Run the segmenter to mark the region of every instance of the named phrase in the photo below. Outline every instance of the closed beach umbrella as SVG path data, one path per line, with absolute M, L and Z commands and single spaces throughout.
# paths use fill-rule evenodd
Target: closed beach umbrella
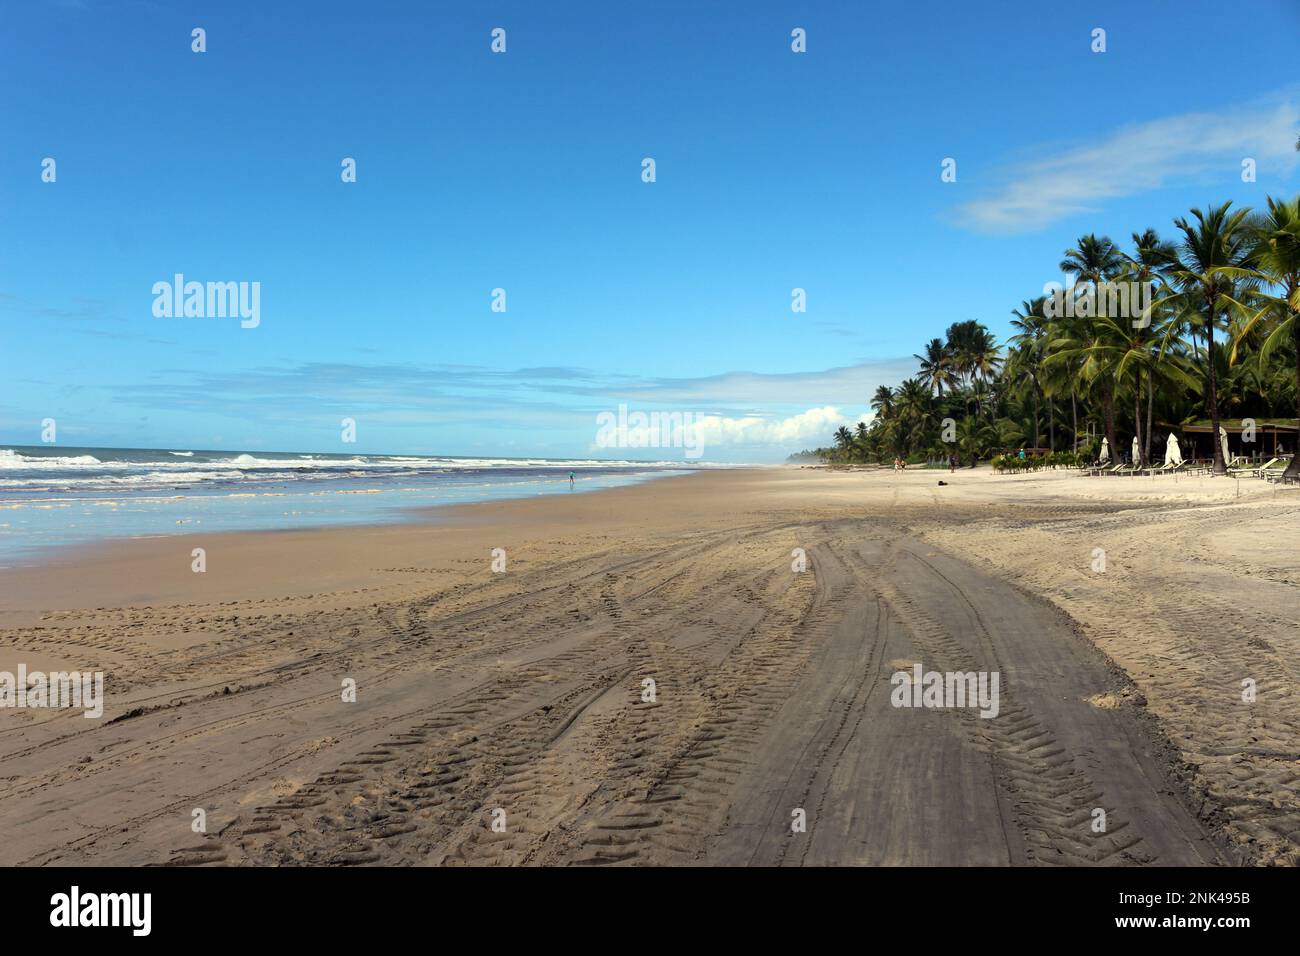
M 1139 443 L 1135 434 L 1132 442 L 1131 451 L 1131 461 L 1136 464 L 1139 460 Z
M 1104 462 L 1108 462 L 1110 456 L 1108 442 L 1108 438 L 1103 438 L 1100 451 L 1099 461 Z
M 1219 430 L 1220 441 L 1222 449 L 1222 453 L 1225 463 L 1230 461 L 1228 445 L 1228 437 L 1224 428 L 1220 425 Z
M 1167 446 L 1165 456 L 1165 465 L 1175 465 L 1182 462 L 1182 456 L 1178 441 L 1174 434 L 1170 433 L 1167 440 Z

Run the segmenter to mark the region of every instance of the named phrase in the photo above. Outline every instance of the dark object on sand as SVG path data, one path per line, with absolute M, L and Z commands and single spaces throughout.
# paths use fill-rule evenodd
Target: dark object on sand
M 942 480 L 939 480 L 938 483 L 939 486 L 946 486 L 948 483 Z

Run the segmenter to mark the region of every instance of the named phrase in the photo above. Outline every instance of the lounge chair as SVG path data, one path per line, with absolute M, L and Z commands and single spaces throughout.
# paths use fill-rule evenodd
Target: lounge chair
M 1103 474 L 1107 475 L 1122 476 L 1130 476 L 1135 474 L 1142 469 L 1140 465 L 1126 465 L 1121 463 Z
M 1180 461 L 1176 463 L 1167 462 L 1158 466 L 1152 466 L 1145 469 L 1146 473 L 1153 475 L 1163 475 L 1172 474 L 1180 471 L 1187 466 L 1187 461 Z
M 1265 464 L 1254 467 L 1229 469 L 1229 473 L 1234 477 L 1253 477 L 1260 478 L 1264 477 L 1264 473 L 1279 463 L 1280 459 L 1275 457 Z

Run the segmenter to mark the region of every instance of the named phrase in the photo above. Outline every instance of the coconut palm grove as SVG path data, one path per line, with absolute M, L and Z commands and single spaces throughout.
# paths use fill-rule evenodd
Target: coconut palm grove
M 1215 436 L 1225 423 L 1240 428 L 1241 420 L 1288 429 L 1279 450 L 1291 455 L 1284 479 L 1300 476 L 1300 456 L 1295 455 L 1295 427 L 1300 418 L 1300 201 L 1269 198 L 1260 209 L 1234 208 L 1230 201 L 1176 217 L 1166 235 L 1149 227 L 1120 242 L 1107 236 L 1083 235 L 1062 256 L 1058 268 L 1072 281 L 1062 289 L 1067 307 L 1049 293 L 1029 298 L 1012 311 L 1014 334 L 1001 344 L 979 320 L 958 321 L 918 352 L 919 373 L 894 387 L 880 386 L 871 400 L 872 420 L 838 428 L 832 446 L 804 454 L 834 463 L 948 462 L 950 455 L 972 467 L 985 457 L 1010 454 L 1049 466 L 1096 462 L 1104 440 L 1115 457 L 1125 457 L 1137 438 L 1133 467 L 1148 467 L 1163 454 L 1166 436 L 1191 426 Z M 1142 311 L 1104 309 L 1107 288 L 1139 289 L 1143 283 L 1150 293 Z M 1229 468 L 1219 441 L 1206 441 L 1205 454 L 1211 471 L 1222 475 Z

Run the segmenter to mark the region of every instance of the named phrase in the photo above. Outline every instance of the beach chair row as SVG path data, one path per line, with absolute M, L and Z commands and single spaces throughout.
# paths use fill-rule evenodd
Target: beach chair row
M 1160 475 L 1182 474 L 1187 475 L 1211 474 L 1212 462 L 1186 461 L 1147 466 L 1119 463 L 1112 465 L 1108 463 L 1084 466 L 1079 470 L 1090 477 Z M 1284 481 L 1283 476 L 1288 463 L 1286 459 L 1276 457 L 1263 464 L 1251 464 L 1248 459 L 1234 457 L 1228 466 L 1228 475 L 1237 478 L 1259 478 L 1274 482 Z

